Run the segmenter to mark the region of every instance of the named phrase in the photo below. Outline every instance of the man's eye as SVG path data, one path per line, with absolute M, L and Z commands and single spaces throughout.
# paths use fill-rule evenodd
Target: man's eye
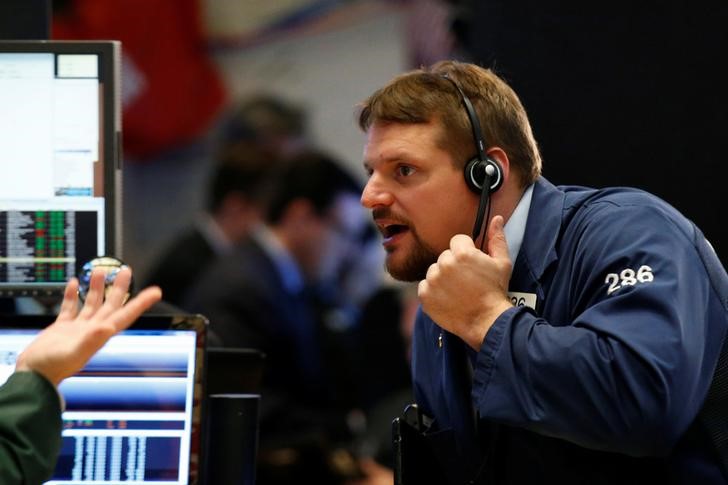
M 414 173 L 414 169 L 412 167 L 404 165 L 401 165 L 397 167 L 398 176 L 399 175 L 406 177 Z

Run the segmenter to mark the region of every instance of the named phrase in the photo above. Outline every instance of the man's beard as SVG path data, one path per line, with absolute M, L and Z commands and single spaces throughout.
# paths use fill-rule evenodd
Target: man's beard
M 437 261 L 439 254 L 433 249 L 421 240 L 414 228 L 410 226 L 409 231 L 414 243 L 413 247 L 401 265 L 395 267 L 391 263 L 389 255 L 386 260 L 386 268 L 392 277 L 398 280 L 411 282 L 418 281 L 425 279 L 429 267 Z

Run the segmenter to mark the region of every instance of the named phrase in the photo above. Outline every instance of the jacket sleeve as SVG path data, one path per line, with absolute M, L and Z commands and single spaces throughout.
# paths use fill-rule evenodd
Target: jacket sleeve
M 23 484 L 36 485 L 49 479 L 55 466 L 61 443 L 61 408 L 59 396 L 53 385 L 40 375 L 33 372 L 18 372 L 11 375 L 0 389 L 0 483 L 7 485 Z
M 545 298 L 565 307 L 553 314 L 564 315 L 564 321 L 547 321 L 525 307 L 510 309 L 500 316 L 488 333 L 477 358 L 473 384 L 473 401 L 481 416 L 570 441 L 585 447 L 639 456 L 667 454 L 695 418 L 705 398 L 726 328 L 726 294 L 719 295 L 693 242 L 700 234 L 689 224 L 681 226 L 655 207 L 601 207 L 599 216 L 587 220 L 578 229 L 578 243 L 571 255 L 561 256 L 551 293 Z

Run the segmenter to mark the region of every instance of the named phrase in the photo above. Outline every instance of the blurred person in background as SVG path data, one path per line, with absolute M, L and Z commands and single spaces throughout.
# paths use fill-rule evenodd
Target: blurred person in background
M 307 137 L 306 112 L 301 108 L 281 98 L 267 94 L 256 94 L 242 100 L 230 107 L 221 125 L 215 159 L 207 190 L 207 205 L 191 226 L 167 245 L 147 276 L 148 283 L 158 285 L 163 289 L 166 302 L 188 310 L 185 295 L 192 283 L 212 261 L 227 254 L 249 236 L 250 229 L 261 221 L 262 207 L 269 175 L 282 157 L 289 156 L 305 146 Z
M 292 155 L 310 145 L 309 140 L 308 115 L 305 109 L 290 101 L 272 94 L 262 93 L 244 98 L 231 108 L 226 115 L 221 132 L 221 144 L 225 146 L 239 142 L 254 142 L 282 155 Z
M 346 398 L 350 393 L 341 386 L 357 385 L 342 368 L 349 366 L 354 351 L 347 352 L 340 348 L 335 359 L 326 354 L 327 344 L 336 336 L 326 335 L 330 330 L 322 321 L 322 304 L 318 289 L 326 281 L 338 278 L 343 263 L 357 247 L 367 221 L 359 202 L 360 184 L 343 169 L 339 161 L 317 151 L 304 151 L 280 166 L 269 194 L 263 223 L 256 227 L 248 239 L 226 258 L 216 261 L 197 281 L 190 294 L 190 307 L 210 319 L 210 339 L 213 344 L 229 347 L 253 347 L 266 353 L 266 366 L 261 386 L 260 443 L 258 483 L 340 483 L 340 467 L 346 453 L 338 449 L 334 459 L 336 444 L 351 439 L 346 420 L 351 405 Z M 332 368 L 338 375 L 347 376 L 347 382 L 341 383 L 332 378 Z
M 262 200 L 269 175 L 278 162 L 276 155 L 270 150 L 250 142 L 241 141 L 222 146 L 209 184 L 207 209 L 195 219 L 194 224 L 169 244 L 150 271 L 147 282 L 161 287 L 165 295 L 165 301 L 181 308 L 189 309 L 184 295 L 207 266 L 216 259 L 227 255 L 248 236 L 250 232 L 261 220 Z

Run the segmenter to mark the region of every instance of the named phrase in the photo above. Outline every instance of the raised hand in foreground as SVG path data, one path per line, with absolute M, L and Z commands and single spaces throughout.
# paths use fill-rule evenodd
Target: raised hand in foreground
M 16 371 L 36 371 L 56 386 L 64 379 L 73 375 L 81 369 L 86 363 L 112 336 L 128 327 L 146 310 L 161 299 L 161 290 L 157 287 L 148 287 L 124 304 L 131 279 L 131 270 L 125 267 L 117 274 L 112 287 L 106 293 L 104 286 L 105 271 L 98 269 L 94 270 L 91 276 L 89 290 L 83 307 L 79 312 L 78 295 L 78 280 L 74 277 L 68 282 L 59 314 L 55 322 L 42 331 L 19 356 L 16 363 Z

